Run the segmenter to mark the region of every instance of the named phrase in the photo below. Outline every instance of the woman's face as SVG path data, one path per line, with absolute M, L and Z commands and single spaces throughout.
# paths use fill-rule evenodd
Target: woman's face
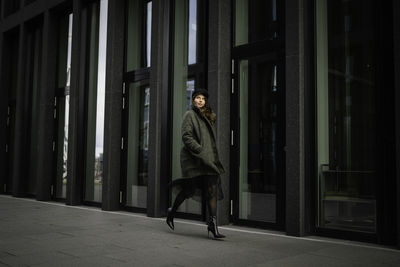
M 194 98 L 194 103 L 196 106 L 196 107 L 200 108 L 204 107 L 206 99 L 205 101 L 205 97 L 201 94 L 200 94 L 198 95 Z

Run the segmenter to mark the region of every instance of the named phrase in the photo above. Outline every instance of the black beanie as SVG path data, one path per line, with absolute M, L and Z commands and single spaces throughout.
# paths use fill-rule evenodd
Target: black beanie
M 207 91 L 203 89 L 196 89 L 192 94 L 192 101 L 197 95 L 201 95 L 200 94 L 204 96 L 204 97 L 208 99 L 209 96 Z

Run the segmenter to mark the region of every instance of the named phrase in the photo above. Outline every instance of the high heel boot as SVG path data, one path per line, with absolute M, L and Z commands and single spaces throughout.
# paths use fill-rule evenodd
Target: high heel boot
M 214 238 L 224 238 L 225 236 L 219 233 L 217 223 L 216 216 L 210 216 L 209 220 L 207 224 L 208 226 L 207 228 L 208 232 L 208 237 L 210 232 L 213 234 Z
M 174 217 L 174 213 L 171 207 L 169 208 L 168 208 L 167 212 L 167 216 L 166 221 L 167 225 L 173 230 L 174 230 L 174 223 L 173 221 Z

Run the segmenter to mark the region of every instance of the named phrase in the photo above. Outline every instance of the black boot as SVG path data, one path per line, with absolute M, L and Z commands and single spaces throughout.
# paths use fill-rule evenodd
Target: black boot
M 173 230 L 174 230 L 174 223 L 173 221 L 174 217 L 174 213 L 172 209 L 173 208 L 168 208 L 167 212 L 167 216 L 166 221 L 167 225 Z
M 209 220 L 207 224 L 208 226 L 207 228 L 208 232 L 208 237 L 209 235 L 210 230 L 215 238 L 224 238 L 225 236 L 219 233 L 217 223 L 216 216 L 210 216 Z

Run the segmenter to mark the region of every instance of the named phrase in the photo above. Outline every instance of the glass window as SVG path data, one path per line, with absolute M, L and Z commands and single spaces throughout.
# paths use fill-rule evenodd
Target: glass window
M 41 84 L 40 85 L 41 65 L 42 41 L 42 27 L 41 23 L 36 25 L 32 25 L 32 28 L 28 27 L 26 38 L 26 56 L 25 69 L 26 95 L 26 107 L 25 111 L 28 117 L 25 124 L 28 136 L 26 150 L 28 161 L 27 172 L 26 176 L 30 178 L 27 179 L 28 185 L 28 194 L 35 195 L 37 186 L 36 166 L 31 162 L 35 162 L 37 155 L 37 147 L 38 133 L 37 129 L 39 109 L 39 96 Z
M 201 16 L 205 3 L 200 0 L 176 0 L 174 7 L 174 65 L 173 88 L 173 101 L 172 110 L 173 114 L 172 153 L 172 175 L 173 179 L 177 179 L 181 177 L 180 157 L 180 151 L 183 146 L 181 136 L 181 128 L 182 118 L 185 112 L 191 108 L 191 96 L 196 87 L 200 87 L 205 83 L 204 78 L 204 68 L 202 55 L 200 47 L 204 49 L 204 40 L 200 40 L 200 32 L 202 31 L 204 16 Z M 201 214 L 201 203 L 189 199 L 182 204 L 179 210 L 185 212 L 196 214 Z
M 91 3 L 88 7 L 88 20 L 89 24 L 88 29 L 88 66 L 87 89 L 88 100 L 87 105 L 87 116 L 86 157 L 86 172 L 85 201 L 101 202 L 102 198 L 103 162 L 104 121 L 105 87 L 105 79 L 107 27 L 107 0 L 102 0 L 99 2 Z
M 358 1 L 352 0 L 348 1 L 318 0 L 316 4 L 317 54 L 317 99 L 318 177 L 319 194 L 318 198 L 319 212 L 318 223 L 320 227 L 370 232 L 376 232 L 376 195 L 375 186 L 378 157 L 377 136 L 377 125 L 376 52 L 376 18 L 374 10 L 377 1 L 373 0 Z
M 197 0 L 189 0 L 189 15 L 188 36 L 188 64 L 195 64 L 197 60 Z
M 57 151 L 56 196 L 58 198 L 66 198 L 67 170 L 68 141 L 69 109 L 69 89 L 70 85 L 71 63 L 72 33 L 73 14 L 70 14 L 60 19 L 59 29 L 58 68 L 58 94 L 56 102 L 57 106 L 57 117 L 58 121 L 57 140 Z
M 128 0 L 127 5 L 128 5 L 127 16 L 127 36 L 126 59 L 126 70 L 127 72 L 143 68 L 150 67 L 151 55 L 151 30 L 152 8 L 152 1 L 138 0 Z
M 128 147 L 127 158 L 127 172 L 126 205 L 135 207 L 146 208 L 147 206 L 148 165 L 149 126 L 150 91 L 150 88 L 148 84 L 141 82 L 135 82 L 130 85 L 128 95 L 129 102 L 128 105 L 128 128 L 127 143 Z
M 2 47 L 2 57 L 1 61 L 2 67 L 2 74 L 1 87 L 4 91 L 8 106 L 7 111 L 6 126 L 6 137 L 5 152 L 7 153 L 5 165 L 5 171 L 3 175 L 0 179 L 0 181 L 4 183 L 0 191 L 2 190 L 6 193 L 12 193 L 13 187 L 13 183 L 11 175 L 11 171 L 13 168 L 13 157 L 15 133 L 16 98 L 16 92 L 18 77 L 18 56 L 19 58 L 18 49 L 19 40 L 18 29 L 10 32 L 4 33 Z
M 272 40 L 278 38 L 278 27 L 277 0 L 235 0 L 235 36 L 234 45 L 237 46 L 263 40 Z
M 239 96 L 240 112 L 240 154 L 239 177 L 239 218 L 249 220 L 276 223 L 278 165 L 278 139 L 279 135 L 278 122 L 278 102 L 277 65 L 272 62 L 256 60 L 242 60 L 239 62 L 240 86 Z

